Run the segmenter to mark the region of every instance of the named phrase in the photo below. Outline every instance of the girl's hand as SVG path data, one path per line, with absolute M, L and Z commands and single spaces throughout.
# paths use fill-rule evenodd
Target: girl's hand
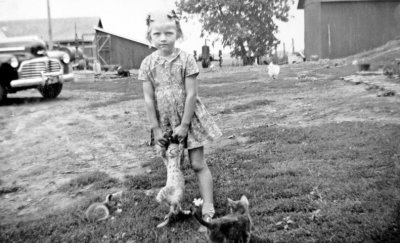
M 187 124 L 182 124 L 175 128 L 175 129 L 172 136 L 174 137 L 177 136 L 180 143 L 182 143 L 186 137 L 188 133 L 189 125 Z
M 162 148 L 164 148 L 168 145 L 168 141 L 165 137 L 161 129 L 161 128 L 157 127 L 159 128 L 154 128 L 153 130 L 155 143 Z

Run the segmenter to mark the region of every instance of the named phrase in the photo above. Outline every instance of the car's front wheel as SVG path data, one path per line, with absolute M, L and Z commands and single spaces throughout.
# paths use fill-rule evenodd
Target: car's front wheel
M 53 83 L 55 84 L 51 84 L 43 86 L 39 88 L 39 91 L 44 98 L 48 99 L 52 99 L 57 97 L 61 92 L 63 85 L 62 83 Z
M 1 104 L 6 100 L 7 96 L 7 92 L 5 88 L 4 88 L 2 84 L 0 84 L 0 104 Z

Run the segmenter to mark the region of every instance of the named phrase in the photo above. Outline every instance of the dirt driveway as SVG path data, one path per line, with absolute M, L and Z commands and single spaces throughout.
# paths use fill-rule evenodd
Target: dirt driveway
M 125 175 L 143 173 L 146 169 L 146 163 L 153 155 L 152 150 L 145 145 L 149 137 L 147 119 L 141 92 L 141 85 L 136 79 L 118 79 L 118 80 L 89 83 L 74 83 L 66 85 L 59 98 L 49 101 L 43 100 L 37 91 L 31 90 L 10 95 L 8 103 L 0 107 L 0 185 L 1 189 L 0 202 L 0 217 L 2 223 L 35 218 L 69 206 L 82 199 L 81 193 L 67 194 L 57 189 L 78 175 L 98 170 L 104 171 L 112 177 L 121 178 Z M 250 67 L 228 67 L 209 72 L 203 71 L 199 77 L 201 81 L 200 96 L 224 132 L 222 140 L 210 146 L 210 149 L 241 141 L 240 128 L 255 127 L 263 124 L 287 126 L 309 126 L 315 124 L 349 121 L 367 121 L 383 123 L 400 123 L 400 96 L 378 97 L 376 90 L 367 90 L 365 85 L 356 85 L 346 82 L 337 77 L 354 73 L 353 67 L 324 68 L 322 64 L 303 64 L 282 67 L 282 73 L 278 79 L 272 80 L 267 75 L 266 66 Z M 387 80 L 393 85 L 400 85 L 400 80 Z M 298 79 L 300 73 L 306 74 L 304 79 Z M 268 90 L 264 87 L 268 82 Z
M 97 91 L 73 89 L 77 84 L 67 85 L 58 99 L 50 101 L 41 100 L 39 92 L 33 90 L 10 95 L 9 104 L 1 107 L 0 118 L 1 133 L 0 137 L 1 187 L 15 189 L 16 193 L 1 195 L 1 215 L 4 220 L 10 219 L 30 217 L 69 205 L 75 199 L 56 192 L 57 188 L 79 174 L 95 171 L 106 171 L 111 176 L 119 178 L 126 174 L 141 173 L 140 163 L 145 161 L 145 158 L 151 156 L 148 149 L 141 149 L 147 135 L 145 129 L 146 116 L 141 99 L 113 104 L 122 94 L 118 92 L 101 92 Z M 119 86 L 127 84 L 126 80 L 120 80 L 116 82 Z M 115 82 L 109 82 L 110 86 Z

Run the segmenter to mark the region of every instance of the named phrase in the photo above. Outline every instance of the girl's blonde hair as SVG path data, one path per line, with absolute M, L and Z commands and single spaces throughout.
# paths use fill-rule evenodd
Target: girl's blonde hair
M 183 34 L 181 26 L 179 21 L 180 19 L 174 10 L 170 10 L 172 11 L 166 13 L 166 17 L 171 20 L 175 20 L 174 21 L 176 25 L 177 33 L 177 39 L 182 38 L 183 38 Z M 151 43 L 151 26 L 150 28 L 151 23 L 155 21 L 152 17 L 151 13 L 149 13 L 146 19 L 146 24 L 148 28 L 147 31 L 146 35 L 146 39 Z

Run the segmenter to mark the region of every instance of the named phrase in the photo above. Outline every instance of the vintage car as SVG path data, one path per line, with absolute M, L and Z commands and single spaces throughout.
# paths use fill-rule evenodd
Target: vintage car
M 64 82 L 73 81 L 74 77 L 70 63 L 71 57 L 69 53 L 62 50 L 58 50 L 48 51 L 46 44 L 43 40 L 35 36 L 26 36 L 22 37 L 13 37 L 0 39 L 0 103 L 6 99 L 8 93 L 15 93 L 19 91 L 33 88 L 38 89 L 41 94 L 44 98 L 55 98 L 60 94 Z

